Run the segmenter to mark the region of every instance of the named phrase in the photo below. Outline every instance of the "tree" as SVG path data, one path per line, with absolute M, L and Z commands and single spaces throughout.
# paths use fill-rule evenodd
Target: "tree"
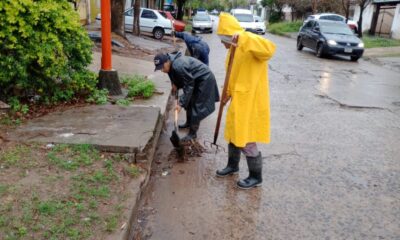
M 348 21 L 350 9 L 351 0 L 341 0 L 342 2 L 343 11 L 344 11 L 346 19 L 346 24 Z
M 74 6 L 75 11 L 78 10 L 79 6 L 80 0 L 68 0 L 68 2 L 71 2 Z
M 182 20 L 183 19 L 184 11 L 184 7 L 186 0 L 178 0 L 176 1 L 177 5 L 177 18 L 178 20 Z
M 361 39 L 363 35 L 362 31 L 362 27 L 363 15 L 364 11 L 367 7 L 370 3 L 371 5 L 372 0 L 358 0 L 356 1 L 360 9 L 360 14 L 358 24 L 358 34 Z
M 133 23 L 133 34 L 137 35 L 138 37 L 140 34 L 140 5 L 141 1 L 139 0 L 135 0 L 134 6 Z
M 272 23 L 281 21 L 283 14 L 283 7 L 286 3 L 286 1 L 284 0 L 264 0 L 260 3 L 264 6 L 266 6 L 270 9 L 271 13 L 269 18 L 269 22 Z
M 125 36 L 124 20 L 124 16 L 125 0 L 111 0 L 111 31 L 121 36 Z

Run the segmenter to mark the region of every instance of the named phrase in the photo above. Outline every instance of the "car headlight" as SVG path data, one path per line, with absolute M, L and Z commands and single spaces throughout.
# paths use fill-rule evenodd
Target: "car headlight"
M 361 42 L 357 45 L 359 46 L 357 47 L 364 48 L 364 44 L 365 43 Z
M 337 44 L 337 42 L 333 40 L 328 40 L 327 43 L 332 46 L 336 46 Z

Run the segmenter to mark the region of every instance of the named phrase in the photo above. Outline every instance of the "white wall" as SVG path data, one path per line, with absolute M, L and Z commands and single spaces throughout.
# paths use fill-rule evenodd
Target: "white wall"
M 393 21 L 392 26 L 391 32 L 392 38 L 396 39 L 400 39 L 400 4 L 397 4 Z
M 373 14 L 375 6 L 371 4 L 369 4 L 363 13 L 363 19 L 362 28 L 363 32 L 368 31 L 370 29 L 373 16 Z M 358 22 L 359 20 L 360 12 L 360 8 L 361 7 L 357 6 L 355 8 L 353 19 L 354 17 L 354 21 Z

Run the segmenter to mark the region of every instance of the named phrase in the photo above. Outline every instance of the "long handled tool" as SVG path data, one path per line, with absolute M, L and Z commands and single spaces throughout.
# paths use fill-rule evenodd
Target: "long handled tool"
M 232 68 L 233 64 L 234 57 L 237 45 L 238 39 L 239 36 L 235 36 L 230 43 L 231 44 L 230 49 L 230 56 L 228 64 L 228 66 L 225 78 L 224 85 L 221 98 L 221 103 L 220 103 L 217 121 L 215 129 L 213 143 L 212 141 L 211 146 L 215 146 L 218 151 L 220 148 L 225 149 L 216 143 L 219 135 L 219 131 L 222 117 L 223 110 L 225 103 L 222 102 L 226 99 L 228 86 Z
M 179 138 L 178 131 L 178 111 L 179 110 L 175 109 L 174 118 L 174 129 L 170 138 L 170 140 L 173 145 L 177 151 L 179 156 L 183 156 L 184 154 L 184 148 L 182 144 L 181 143 L 181 139 Z M 176 89 L 175 94 L 175 106 L 177 106 L 178 102 L 178 92 Z

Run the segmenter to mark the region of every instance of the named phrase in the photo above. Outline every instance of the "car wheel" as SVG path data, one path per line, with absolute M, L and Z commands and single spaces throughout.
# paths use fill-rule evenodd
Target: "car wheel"
M 351 61 L 355 61 L 353 62 L 359 61 L 357 60 L 361 57 L 357 56 L 351 56 Z
M 194 34 L 197 32 L 193 30 L 191 32 Z
M 262 35 L 265 35 L 266 32 L 262 32 Z
M 160 40 L 163 38 L 164 34 L 164 30 L 161 28 L 158 27 L 153 30 L 153 35 L 155 39 Z
M 316 52 L 316 56 L 319 58 L 322 58 L 323 56 L 323 44 L 321 43 L 320 42 L 317 46 Z
M 212 34 L 214 32 L 212 30 L 208 33 Z
M 300 36 L 297 40 L 297 50 L 301 51 L 302 50 L 304 46 L 303 47 L 302 42 Z

